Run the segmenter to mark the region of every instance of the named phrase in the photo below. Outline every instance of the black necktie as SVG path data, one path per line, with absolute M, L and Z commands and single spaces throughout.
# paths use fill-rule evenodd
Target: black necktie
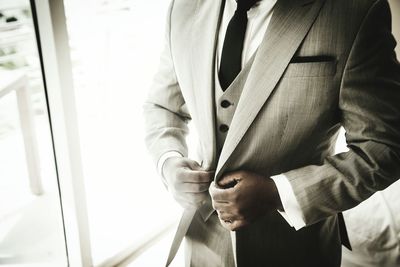
M 220 66 L 219 73 L 219 81 L 224 92 L 233 81 L 239 73 L 241 69 L 242 53 L 247 24 L 247 12 L 258 0 L 237 0 L 237 8 L 227 27 L 223 46 Z

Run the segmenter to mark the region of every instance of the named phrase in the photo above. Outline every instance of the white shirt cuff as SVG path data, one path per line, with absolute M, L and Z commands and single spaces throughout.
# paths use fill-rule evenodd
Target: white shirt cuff
M 157 163 L 157 170 L 160 176 L 161 175 L 164 179 L 163 172 L 163 166 L 166 160 L 172 157 L 182 157 L 184 156 L 180 153 L 176 151 L 169 151 L 163 154 L 162 154 Z
M 292 227 L 298 230 L 306 226 L 304 218 L 299 204 L 294 193 L 290 183 L 285 175 L 281 174 L 280 175 L 272 176 L 271 179 L 273 179 L 277 188 L 284 210 L 284 212 L 278 211 L 288 223 Z

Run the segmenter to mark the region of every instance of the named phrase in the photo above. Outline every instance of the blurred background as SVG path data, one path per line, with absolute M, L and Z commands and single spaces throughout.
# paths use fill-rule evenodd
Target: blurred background
M 72 62 L 74 87 L 82 156 L 83 173 L 85 178 L 86 196 L 93 262 L 95 266 L 105 264 L 116 255 L 126 250 L 146 243 L 148 239 L 169 228 L 179 217 L 180 209 L 168 195 L 159 178 L 144 146 L 142 127 L 142 104 L 157 66 L 163 37 L 165 15 L 168 1 L 100 0 L 92 1 L 64 0 Z M 28 0 L 0 0 L 0 265 L 36 264 L 40 266 L 66 266 L 67 261 L 58 184 L 55 168 L 50 125 L 31 8 Z M 157 260 L 163 262 L 166 256 Z M 25 103 L 30 102 L 27 109 Z
M 163 39 L 165 15 L 169 1 L 161 0 L 148 1 L 132 0 L 64 0 L 68 40 L 71 56 L 73 87 L 76 104 L 77 127 L 81 152 L 85 190 L 84 201 L 77 200 L 77 206 L 86 206 L 88 233 L 91 266 L 161 266 L 164 262 L 181 209 L 174 202 L 165 190 L 145 149 L 143 139 L 142 105 L 156 69 Z M 0 266 L 67 266 L 71 261 L 66 240 L 68 234 L 63 211 L 63 187 L 58 177 L 47 93 L 40 62 L 41 48 L 38 44 L 39 37 L 35 31 L 34 11 L 29 0 L 0 0 Z M 400 0 L 392 0 L 393 26 L 395 34 L 400 41 Z M 350 212 L 347 216 L 350 225 L 360 222 Z M 342 134 L 337 146 L 338 151 L 343 150 L 345 146 Z M 181 251 L 173 266 L 183 266 Z M 188 144 L 193 144 L 196 136 L 191 134 Z

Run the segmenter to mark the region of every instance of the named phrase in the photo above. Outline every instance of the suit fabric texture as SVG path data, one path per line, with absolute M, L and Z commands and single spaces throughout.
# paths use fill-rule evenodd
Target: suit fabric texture
M 379 190 L 384 189 L 400 177 L 400 69 L 394 50 L 396 44 L 391 32 L 390 10 L 386 0 L 278 0 L 266 36 L 257 51 L 246 79 L 222 149 L 217 151 L 214 89 L 215 53 L 216 39 L 224 0 L 173 0 L 170 6 L 165 37 L 165 47 L 155 79 L 144 107 L 146 126 L 146 143 L 155 162 L 167 151 L 176 151 L 187 157 L 188 151 L 185 138 L 188 133 L 187 124 L 191 119 L 199 135 L 197 158 L 207 170 L 215 170 L 216 182 L 226 171 L 247 170 L 269 176 L 283 173 L 289 180 L 304 216 L 306 227 L 296 232 L 276 211 L 236 232 L 237 262 L 238 267 L 340 266 L 341 246 L 336 213 L 353 207 Z M 209 202 L 196 211 L 189 211 L 182 224 L 180 235 L 186 235 L 187 266 L 234 266 L 229 234 L 220 224 Z M 334 155 L 334 146 L 340 126 L 345 128 L 349 152 Z

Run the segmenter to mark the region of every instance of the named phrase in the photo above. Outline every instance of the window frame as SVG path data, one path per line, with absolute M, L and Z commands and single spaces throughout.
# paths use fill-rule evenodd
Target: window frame
M 60 203 L 62 212 L 68 264 L 71 267 L 91 267 L 93 264 L 87 207 L 86 193 L 84 179 L 77 114 L 76 101 L 73 82 L 72 64 L 70 55 L 69 38 L 67 29 L 64 0 L 29 0 L 31 7 L 42 73 L 51 133 L 56 170 L 60 195 Z M 106 261 L 101 263 L 96 267 L 103 267 L 123 265 L 133 261 L 174 229 L 175 224 L 171 223 L 156 231 L 145 240 L 141 240 L 126 248 L 115 255 L 111 255 Z
M 91 250 L 85 188 L 83 174 L 75 100 L 72 75 L 72 69 L 63 0 L 30 0 L 31 7 L 44 84 L 49 119 L 51 132 L 56 169 L 60 194 L 60 203 L 62 211 L 67 255 L 68 266 L 77 267 L 83 267 L 92 266 Z

